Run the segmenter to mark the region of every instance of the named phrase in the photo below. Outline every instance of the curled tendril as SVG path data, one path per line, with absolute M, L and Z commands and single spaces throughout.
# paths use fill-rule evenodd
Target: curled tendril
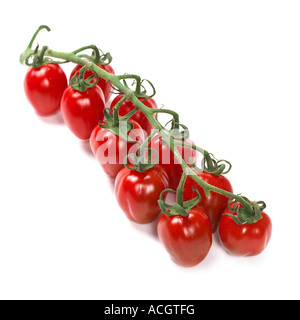
M 113 59 L 110 53 L 108 52 L 104 54 L 101 50 L 102 55 L 100 57 L 98 61 L 96 60 L 94 61 L 96 64 L 104 66 L 107 65 L 111 64 L 111 63 Z
M 112 57 L 110 53 L 109 52 L 105 54 L 104 54 L 102 50 L 100 49 L 95 45 L 89 45 L 76 50 L 71 53 L 75 54 L 78 58 L 84 58 L 96 64 L 97 65 L 107 65 L 111 63 L 112 61 Z M 90 55 L 81 52 L 83 52 L 90 49 L 92 50 L 92 54 Z
M 198 205 L 201 200 L 201 196 L 199 190 L 195 187 L 193 187 L 193 191 L 195 192 L 197 196 L 193 199 L 185 202 L 182 201 L 182 195 L 183 189 L 178 191 L 179 190 L 176 191 L 172 189 L 167 189 L 162 192 L 160 196 L 160 200 L 158 202 L 161 209 L 164 214 L 168 216 L 176 216 L 178 215 L 186 217 L 191 209 Z M 172 192 L 177 194 L 177 200 L 175 204 L 171 205 L 166 203 L 165 200 L 165 193 L 167 193 L 168 192 Z
M 135 171 L 142 172 L 146 171 L 156 166 L 159 160 L 159 157 L 158 152 L 150 147 L 147 147 L 148 151 L 146 155 L 145 152 L 139 152 L 139 155 L 134 154 L 130 154 L 125 157 L 124 161 L 124 165 L 127 169 Z M 154 163 L 153 161 L 153 153 L 156 155 Z M 128 164 L 128 159 L 130 159 L 132 164 Z
M 114 85 L 109 81 L 109 84 L 112 90 L 113 91 L 110 91 L 111 94 L 120 95 L 118 94 L 122 94 L 124 93 L 120 90 Z
M 156 94 L 156 90 L 152 82 L 146 79 L 143 79 L 141 82 L 141 86 L 144 90 L 143 89 L 143 94 L 145 98 L 143 101 L 143 103 L 147 100 L 155 96 Z M 146 82 L 150 85 L 150 86 L 152 90 L 152 94 L 151 95 L 147 93 L 147 90 L 143 83 Z
M 190 135 L 190 132 L 187 126 L 184 125 L 179 123 L 176 123 L 174 118 L 170 121 L 172 122 L 172 126 L 170 132 L 173 138 L 178 139 L 183 141 L 189 139 Z M 180 131 L 180 128 L 184 129 L 182 130 L 184 131 Z
M 232 164 L 229 161 L 225 160 L 219 160 L 214 157 L 214 155 L 205 151 L 204 154 L 201 167 L 202 167 L 202 171 L 216 175 L 226 174 L 229 173 L 232 168 Z M 226 169 L 226 165 L 228 165 L 227 171 Z
M 145 101 L 155 96 L 156 92 L 156 90 L 154 86 L 149 80 L 145 79 L 141 80 L 140 76 L 134 75 L 125 74 L 121 76 L 119 76 L 119 80 L 122 81 L 123 85 L 128 89 L 132 91 L 134 95 L 138 98 L 144 98 L 141 103 L 145 103 Z M 110 85 L 112 89 L 111 93 L 114 94 L 121 95 L 119 94 L 124 94 L 121 90 L 111 83 L 110 84 Z M 148 94 L 147 90 L 144 84 L 146 82 L 149 84 L 152 89 L 152 93 Z M 130 80 L 130 79 L 134 81 L 133 82 L 131 86 L 128 84 L 128 80 Z
M 70 86 L 74 89 L 83 92 L 90 88 L 94 86 L 98 83 L 99 79 L 99 78 L 98 74 L 93 71 L 93 70 L 88 67 L 90 67 L 89 63 L 84 66 L 77 72 L 75 74 L 71 79 L 70 82 Z M 87 69 L 91 70 L 93 73 L 93 75 L 92 75 L 86 79 L 84 79 L 84 76 Z M 96 77 L 96 82 L 95 80 Z
M 235 222 L 236 223 L 240 225 L 245 224 L 252 224 L 257 222 L 263 218 L 261 213 L 264 209 L 265 211 L 266 206 L 265 202 L 261 201 L 256 202 L 252 202 L 247 198 L 243 196 L 242 197 L 243 199 L 246 203 L 248 205 L 247 208 L 241 205 L 241 204 L 238 200 L 231 198 L 228 202 L 228 209 L 235 214 L 227 213 L 224 214 L 227 215 L 231 217 Z

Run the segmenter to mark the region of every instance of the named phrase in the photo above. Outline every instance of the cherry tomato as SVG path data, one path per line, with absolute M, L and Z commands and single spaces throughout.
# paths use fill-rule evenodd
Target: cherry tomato
M 198 206 L 203 206 L 207 212 L 211 222 L 213 232 L 216 232 L 221 216 L 223 212 L 227 206 L 229 198 L 228 197 L 212 191 L 208 197 L 206 197 L 203 188 L 198 185 L 196 186 L 199 191 L 202 199 Z M 233 191 L 232 187 L 228 179 L 224 175 L 216 176 L 212 174 L 204 172 L 200 173 L 198 171 L 197 175 L 203 180 L 209 184 L 229 192 L 232 193 Z M 184 201 L 190 200 L 196 197 L 193 191 L 193 186 L 195 186 L 195 181 L 190 177 L 188 177 L 185 184 L 183 193 L 183 197 Z
M 219 237 L 222 245 L 226 250 L 229 254 L 237 256 L 253 256 L 258 255 L 263 252 L 269 243 L 271 238 L 272 230 L 272 223 L 270 217 L 264 212 L 261 213 L 262 219 L 255 223 L 249 224 L 243 224 L 239 225 L 229 216 L 225 214 L 228 213 L 235 215 L 237 215 L 227 208 L 226 208 L 221 218 L 219 228 Z
M 105 102 L 107 102 L 111 96 L 113 90 L 109 82 L 109 81 L 106 80 L 100 77 L 97 83 L 97 84 L 101 89 L 103 92 L 105 98 Z M 99 65 L 97 66 L 109 73 L 114 75 L 115 73 L 113 69 L 110 65 Z M 70 80 L 75 74 L 81 70 L 82 66 L 78 65 L 73 69 L 72 73 L 71 71 Z M 86 79 L 95 74 L 91 71 L 92 70 L 87 69 L 84 74 L 84 79 Z M 96 76 L 95 79 L 92 80 L 92 84 L 94 82 L 96 82 Z
M 173 153 L 166 142 L 164 142 L 161 136 L 157 135 L 150 141 L 150 146 L 158 153 L 159 157 L 159 165 L 163 167 L 167 173 L 169 177 L 170 184 L 170 188 L 176 190 L 180 182 L 183 171 L 181 165 L 175 157 Z M 184 142 L 193 143 L 188 139 L 185 141 L 183 141 L 183 146 L 178 146 L 177 149 L 180 153 L 186 163 L 190 163 L 190 157 L 193 161 L 195 163 L 197 159 L 197 151 L 190 148 L 184 147 Z
M 148 136 L 153 128 L 151 124 L 147 118 L 140 109 L 130 118 L 131 121 L 131 119 L 139 123 L 143 129 L 147 132 Z M 136 106 L 128 99 L 121 105 L 119 111 L 119 115 L 120 117 L 124 116 L 133 110 Z M 144 103 L 147 107 L 154 109 L 157 109 L 157 105 L 153 98 L 148 98 Z M 116 97 L 112 102 L 110 108 L 113 111 L 114 106 L 121 100 L 125 97 L 121 94 L 116 96 Z M 142 102 L 143 102 L 145 98 L 137 98 Z
M 161 192 L 168 188 L 168 178 L 164 169 L 159 166 L 156 166 L 143 172 L 133 171 L 126 168 L 122 169 L 117 176 L 115 186 L 115 192 L 117 200 L 121 208 L 129 219 L 134 222 L 141 224 L 151 223 L 151 222 L 155 221 L 161 212 L 158 202 Z
M 103 113 L 105 106 L 104 96 L 102 90 L 96 85 L 83 92 L 77 91 L 70 87 L 66 89 L 63 95 L 61 105 L 62 115 L 64 120 L 66 124 L 73 133 L 80 139 L 85 140 L 89 139 L 92 132 L 95 127 L 99 121 L 104 119 L 104 115 Z
M 160 240 L 175 262 L 180 265 L 186 267 L 192 267 L 197 265 L 204 260 L 209 252 L 212 245 L 212 234 L 211 225 L 206 212 L 203 208 L 195 207 L 189 211 L 187 217 L 181 216 L 168 216 L 164 214 L 160 217 L 158 224 L 158 235 Z
M 29 68 L 24 81 L 24 87 L 27 98 L 37 113 L 43 116 L 51 115 L 57 112 L 60 108 L 61 99 L 64 91 L 68 85 L 66 76 L 62 68 L 57 64 L 46 64 L 38 68 Z
M 124 169 L 124 160 L 126 156 L 130 153 L 137 153 L 139 147 L 139 143 L 130 143 L 125 141 L 108 129 L 101 128 L 98 124 L 94 129 L 91 135 L 90 140 L 90 145 L 93 153 L 107 175 L 115 179 L 120 170 Z M 129 137 L 133 140 L 142 142 L 144 139 L 144 134 L 142 129 L 140 125 L 132 120 L 130 121 L 133 125 L 133 130 L 129 132 Z

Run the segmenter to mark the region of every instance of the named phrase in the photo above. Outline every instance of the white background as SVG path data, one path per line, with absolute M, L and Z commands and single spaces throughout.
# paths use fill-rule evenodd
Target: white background
M 299 247 L 299 164 L 300 52 L 300 2 L 287 0 L 217 1 L 138 0 L 90 1 L 53 1 L 46 3 L 30 0 L 5 2 L 1 8 L 0 30 L 1 34 L 1 78 L 0 138 L 1 144 L 0 191 L 0 299 L 299 299 L 299 270 L 300 266 Z M 186 269 L 174 264 L 157 239 L 154 225 L 140 226 L 130 223 L 115 202 L 112 184 L 91 155 L 88 144 L 78 141 L 64 125 L 60 115 L 44 118 L 37 116 L 25 98 L 23 90 L 23 79 L 27 69 L 17 61 L 39 24 L 48 24 L 52 29 L 51 33 L 41 32 L 37 42 L 59 51 L 70 51 L 88 44 L 96 44 L 114 57 L 113 66 L 117 73 L 137 73 L 153 82 L 157 90 L 156 102 L 180 113 L 183 123 L 189 127 L 194 141 L 217 156 L 232 161 L 233 169 L 228 176 L 236 193 L 241 193 L 254 200 L 264 200 L 268 206 L 266 210 L 273 220 L 273 236 L 269 246 L 262 255 L 252 258 L 231 257 L 221 248 L 217 237 L 206 260 L 196 268 Z M 64 68 L 69 75 L 72 65 Z

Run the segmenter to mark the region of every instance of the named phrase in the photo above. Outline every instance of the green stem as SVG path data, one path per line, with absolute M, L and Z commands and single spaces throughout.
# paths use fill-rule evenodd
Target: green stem
M 143 142 L 139 148 L 139 156 L 141 156 L 145 154 L 145 150 L 148 146 L 150 142 L 153 138 L 158 132 L 157 130 L 152 130 L 152 131 L 148 137 Z
M 128 97 L 126 95 L 115 105 L 113 115 L 114 125 L 117 125 L 119 121 L 119 110 L 122 104 L 126 101 Z
M 49 27 L 45 25 L 43 25 L 39 27 L 33 36 L 27 48 L 31 49 L 34 41 L 41 30 L 45 29 L 49 32 L 51 31 Z
M 177 203 L 182 207 L 184 206 L 183 195 L 183 191 L 184 187 L 187 177 L 186 173 L 184 172 L 183 172 L 179 185 L 177 189 L 177 194 L 176 199 L 177 197 Z
M 150 110 L 152 114 L 163 113 L 172 115 L 175 123 L 175 129 L 179 129 L 179 114 L 172 110 L 166 109 L 152 109 Z
M 209 196 L 210 192 L 213 191 L 220 194 L 224 195 L 230 198 L 232 198 L 236 200 L 242 204 L 248 212 L 252 212 L 252 208 L 250 204 L 241 196 L 233 194 L 225 190 L 221 189 L 209 184 L 199 177 L 198 176 L 183 160 L 182 164 L 183 170 L 187 176 L 189 176 L 198 184 L 203 188 L 206 195 L 207 196 Z M 180 154 L 176 148 L 174 151 L 175 156 L 177 159 L 181 157 Z
M 34 34 L 27 47 L 23 54 L 21 55 L 19 60 L 22 65 L 25 61 L 28 55 L 29 55 L 35 51 L 32 49 L 33 44 L 37 36 L 41 30 L 45 29 L 49 32 L 50 32 L 50 28 L 48 26 L 44 25 L 43 25 L 39 27 Z

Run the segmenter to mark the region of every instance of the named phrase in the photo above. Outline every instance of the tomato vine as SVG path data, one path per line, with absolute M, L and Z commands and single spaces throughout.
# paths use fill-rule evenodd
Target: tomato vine
M 175 209 L 179 215 L 186 215 L 187 211 L 199 200 L 195 198 L 192 202 L 183 203 L 181 191 L 183 182 L 186 176 L 190 176 L 203 189 L 207 197 L 212 191 L 226 196 L 242 205 L 244 209 L 236 209 L 239 222 L 252 224 L 254 221 L 258 221 L 261 217 L 260 212 L 266 207 L 261 205 L 262 202 L 252 202 L 242 195 L 237 195 L 217 187 L 209 184 L 199 177 L 195 172 L 200 171 L 204 171 L 216 175 L 226 174 L 231 168 L 231 164 L 228 161 L 215 159 L 213 155 L 192 143 L 185 144 L 185 146 L 195 150 L 203 155 L 202 167 L 198 168 L 194 163 L 186 163 L 177 148 L 182 142 L 180 139 L 183 135 L 179 128 L 185 129 L 185 134 L 187 128 L 180 123 L 180 118 L 178 113 L 172 110 L 166 109 L 152 109 L 146 106 L 144 102 L 155 94 L 155 89 L 152 83 L 148 80 L 143 80 L 140 76 L 133 74 L 115 75 L 107 72 L 98 66 L 110 63 L 112 59 L 109 53 L 105 54 L 94 45 L 85 46 L 74 51 L 70 52 L 63 52 L 52 50 L 48 46 L 32 48 L 35 40 L 40 31 L 44 29 L 50 32 L 50 28 L 46 26 L 40 26 L 34 34 L 27 48 L 22 54 L 20 58 L 20 62 L 29 66 L 36 68 L 48 63 L 61 64 L 71 62 L 79 65 L 83 67 L 78 78 L 74 77 L 71 81 L 77 89 L 84 90 L 94 85 L 96 83 L 91 81 L 93 77 L 102 78 L 110 82 L 111 86 L 119 93 L 123 93 L 124 97 L 116 106 L 113 114 L 109 114 L 110 125 L 115 124 L 118 120 L 115 115 L 122 102 L 128 99 L 137 107 L 130 113 L 130 117 L 139 110 L 142 112 L 154 128 L 158 131 L 164 142 L 168 144 L 175 157 L 181 165 L 184 173 L 183 179 L 177 192 L 178 203 Z M 160 113 L 169 114 L 172 118 L 172 130 L 169 130 L 159 122 L 157 116 Z M 160 204 L 163 212 L 167 214 L 174 209 L 165 204 L 161 196 Z M 81 81 L 86 68 L 95 74 L 85 81 Z M 153 88 L 153 95 L 147 95 L 144 84 L 146 82 Z M 134 80 L 136 87 L 133 91 L 127 84 L 128 80 Z M 82 53 L 87 50 L 93 50 L 91 55 Z M 145 150 L 145 144 L 141 147 Z M 130 118 L 125 115 L 124 119 Z M 101 125 L 105 128 L 105 123 Z M 147 141 L 151 140 L 151 135 Z

